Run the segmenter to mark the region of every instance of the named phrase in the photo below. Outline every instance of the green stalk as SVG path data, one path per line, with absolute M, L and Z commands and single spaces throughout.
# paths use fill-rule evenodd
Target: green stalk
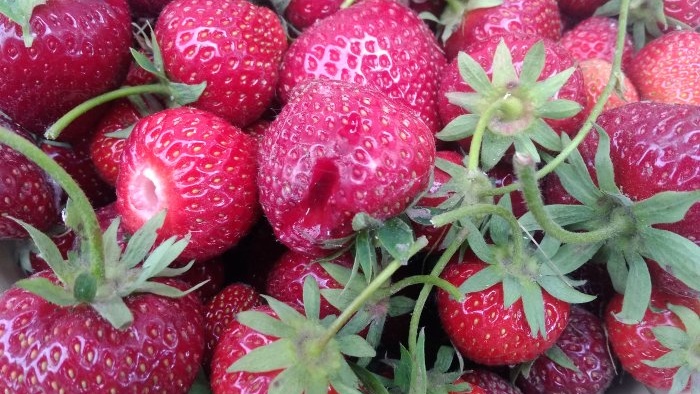
M 630 231 L 634 228 L 634 224 L 631 218 L 625 215 L 614 215 L 606 226 L 592 231 L 584 232 L 574 232 L 566 230 L 554 221 L 547 213 L 537 184 L 534 167 L 534 163 L 526 164 L 521 163 L 517 156 L 513 163 L 528 209 L 533 215 L 537 222 L 546 233 L 565 243 L 579 244 L 584 243 L 594 243 L 615 238 Z
M 340 5 L 340 9 L 348 8 L 349 7 L 354 4 L 355 0 L 346 0 Z
M 487 126 L 495 112 L 499 110 L 504 100 L 503 97 L 490 105 L 480 117 L 475 128 L 475 132 L 472 136 L 472 140 L 470 144 L 468 167 L 468 170 L 473 171 L 478 170 L 480 162 L 480 154 L 484 135 L 487 129 Z
M 405 262 L 400 260 L 394 260 L 386 266 L 351 303 L 348 307 L 343 310 L 341 314 L 326 331 L 325 335 L 321 340 L 319 348 L 324 348 L 328 343 L 364 304 L 373 296 L 376 291 L 384 285 L 391 277 Z M 423 236 L 413 244 L 409 252 L 409 256 L 412 256 L 425 247 L 428 242 Z
M 63 189 L 74 203 L 76 210 L 81 216 L 90 254 L 91 273 L 98 282 L 104 280 L 105 275 L 102 232 L 93 209 L 85 193 L 67 172 L 57 163 L 31 142 L 6 128 L 0 127 L 0 141 L 28 158 L 53 178 Z
M 625 42 L 626 28 L 629 12 L 630 0 L 621 0 L 618 31 L 616 38 L 615 54 L 613 60 L 611 72 L 609 80 L 605 86 L 592 110 L 577 134 L 572 140 L 570 144 L 563 149 L 555 158 L 535 173 L 536 179 L 540 179 L 554 171 L 557 166 L 566 160 L 571 153 L 578 148 L 579 144 L 583 141 L 591 130 L 594 122 L 603 111 L 604 106 L 608 100 L 614 89 L 617 82 L 617 77 L 621 71 L 622 57 Z M 519 182 L 515 182 L 510 185 L 483 191 L 481 197 L 500 195 L 506 194 L 518 190 L 519 186 Z
M 78 118 L 90 110 L 108 102 L 118 99 L 135 95 L 148 94 L 153 94 L 170 95 L 170 89 L 167 85 L 160 84 L 155 84 L 135 86 L 127 86 L 98 96 L 90 99 L 82 103 L 71 110 L 60 118 L 52 125 L 48 128 L 44 135 L 48 139 L 54 139 L 58 138 L 62 131 Z
M 415 354 L 417 345 L 418 332 L 418 328 L 421 315 L 433 286 L 432 284 L 427 283 L 422 288 L 416 301 L 410 321 L 409 328 L 408 349 L 411 354 Z M 463 229 L 457 236 L 455 240 L 451 243 L 441 256 L 429 275 L 438 278 L 455 253 L 457 252 L 467 237 L 468 231 Z
M 430 284 L 431 286 L 435 286 L 442 289 L 450 294 L 453 298 L 458 299 L 462 297 L 462 295 L 458 288 L 442 278 L 430 275 L 416 275 L 404 279 L 393 284 L 389 290 L 389 296 L 393 295 L 410 286 L 418 284 Z

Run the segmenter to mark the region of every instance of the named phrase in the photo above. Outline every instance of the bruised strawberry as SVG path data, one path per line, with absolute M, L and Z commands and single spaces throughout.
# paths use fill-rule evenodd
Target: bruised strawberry
M 181 107 L 165 110 L 141 119 L 134 128 L 125 145 L 117 183 L 117 206 L 127 230 L 134 231 L 160 211 L 167 210 L 165 224 L 159 231 L 159 239 L 164 240 L 174 235 L 191 235 L 190 241 L 180 259 L 206 259 L 220 254 L 234 245 L 243 237 L 255 221 L 258 214 L 255 178 L 255 144 L 251 137 L 213 114 L 193 108 Z
M 161 49 L 166 73 L 173 81 L 189 84 L 207 83 L 206 89 L 193 106 L 213 113 L 242 128 L 259 118 L 273 100 L 278 76 L 278 67 L 287 45 L 287 40 L 279 18 L 270 9 L 258 6 L 243 0 L 226 0 L 214 2 L 207 0 L 174 0 L 167 5 L 159 17 L 155 29 L 155 35 Z
M 436 133 L 441 126 L 437 114 L 437 76 L 446 61 L 433 34 L 414 12 L 393 0 L 365 0 L 336 13 L 303 32 L 290 46 L 284 57 L 281 67 L 278 93 L 282 102 L 287 102 L 294 87 L 305 81 L 316 79 L 338 80 L 373 87 L 417 112 L 425 123 Z
M 353 235 L 352 220 L 357 213 L 364 213 L 381 221 L 402 213 L 415 197 L 427 187 L 435 155 L 434 137 L 430 129 L 405 106 L 370 88 L 338 81 L 312 80 L 297 88 L 289 102 L 268 129 L 263 138 L 260 150 L 258 180 L 262 207 L 279 240 L 291 249 L 304 253 L 327 255 L 329 242 Z

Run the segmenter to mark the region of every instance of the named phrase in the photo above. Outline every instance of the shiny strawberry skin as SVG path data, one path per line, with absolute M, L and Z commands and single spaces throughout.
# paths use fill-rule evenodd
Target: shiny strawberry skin
M 587 98 L 587 103 L 582 112 L 586 117 L 590 113 L 608 82 L 611 74 L 612 64 L 603 59 L 589 59 L 579 61 L 579 66 L 582 71 Z M 621 71 L 621 84 L 625 93 L 621 96 L 617 91 L 613 91 L 604 105 L 603 109 L 608 110 L 622 106 L 626 104 L 639 101 L 639 96 L 635 87 L 629 78 Z
M 560 39 L 562 32 L 562 22 L 556 0 L 504 0 L 501 5 L 492 7 L 477 9 L 465 13 L 460 24 L 445 43 L 445 52 L 449 60 L 455 58 L 460 51 L 475 42 L 486 40 L 492 37 L 508 34 L 525 34 L 556 41 Z
M 673 18 L 691 27 L 691 29 L 696 30 L 700 25 L 700 1 L 696 0 L 663 0 L 664 7 L 664 12 L 667 17 Z
M 310 276 L 317 282 L 319 289 L 341 289 L 343 286 L 330 276 L 327 272 L 314 257 L 291 251 L 287 251 L 275 264 L 270 270 L 267 277 L 266 290 L 267 294 L 279 300 L 299 308 L 303 308 L 303 288 L 306 277 Z M 340 311 L 329 303 L 325 298 L 321 296 L 320 307 L 320 319 L 332 315 L 339 315 Z M 352 256 L 345 254 L 330 262 L 350 269 L 353 264 Z
M 303 81 L 314 79 L 325 79 L 340 80 L 374 87 L 416 111 L 427 125 L 436 133 L 441 126 L 437 114 L 437 76 L 445 61 L 434 35 L 412 10 L 392 0 L 366 0 L 339 11 L 303 32 L 291 45 L 284 57 L 281 67 L 278 93 L 281 100 L 287 102 L 293 88 Z
M 508 308 L 504 309 L 503 289 L 500 283 L 485 290 L 467 294 L 461 302 L 453 299 L 449 294 L 442 290 L 438 290 L 437 297 L 438 310 L 442 326 L 456 348 L 465 357 L 483 365 L 509 365 L 533 359 L 554 344 L 565 328 L 569 317 L 569 304 L 554 298 L 545 291 L 541 292 L 545 302 L 545 323 L 547 335 L 546 339 L 539 335 L 535 338 L 531 337 L 530 329 L 524 315 L 522 300 L 518 300 Z M 440 277 L 459 287 L 464 281 L 486 267 L 486 263 L 476 260 L 449 264 Z
M 581 61 L 589 59 L 601 59 L 612 63 L 614 57 L 618 24 L 616 19 L 596 16 L 585 19 L 569 30 L 564 33 L 559 42 L 563 47 L 567 49 L 576 61 Z M 622 69 L 629 70 L 634 52 L 634 47 L 630 36 L 626 33 L 624 44 L 622 59 Z
M 317 21 L 331 15 L 339 10 L 343 0 L 291 0 L 285 11 L 285 17 L 294 27 L 300 30 L 304 30 L 312 25 Z
M 700 105 L 700 84 L 697 79 L 700 74 L 700 32 L 683 30 L 670 32 L 648 43 L 634 57 L 628 73 L 630 78 L 637 88 L 642 99 L 667 103 L 674 103 Z
M 484 41 L 475 42 L 464 48 L 464 52 L 471 56 L 487 71 L 487 75 L 491 78 L 493 58 L 498 44 L 503 40 L 511 52 L 516 71 L 519 72 L 527 52 L 536 42 L 543 41 L 545 48 L 545 64 L 539 80 L 543 80 L 570 67 L 575 67 L 575 62 L 569 53 L 559 44 L 550 40 L 516 34 L 509 34 L 501 36 L 491 37 Z M 458 116 L 467 113 L 464 109 L 449 102 L 445 93 L 454 92 L 473 92 L 472 88 L 464 82 L 459 73 L 456 57 L 443 70 L 440 83 L 439 94 L 439 111 L 442 122 L 446 124 Z M 552 99 L 566 99 L 575 101 L 583 107 L 587 102 L 581 70 L 577 68 L 567 82 Z M 570 118 L 557 120 L 551 119 L 545 120 L 556 132 L 563 132 L 572 135 L 577 131 L 584 119 L 581 113 Z M 459 141 L 468 149 L 470 139 Z
M 215 348 L 224 332 L 234 319 L 237 313 L 251 309 L 262 304 L 262 298 L 258 292 L 251 286 L 243 283 L 234 283 L 227 286 L 211 299 L 204 307 L 204 320 L 206 336 L 206 344 L 203 365 L 208 368 L 212 358 Z
M 597 8 L 601 6 L 609 0 L 558 0 L 558 5 L 561 12 L 569 16 L 579 19 L 590 17 L 595 12 Z
M 380 221 L 400 214 L 416 196 L 427 187 L 435 157 L 434 137 L 430 129 L 406 107 L 367 87 L 336 81 L 311 80 L 295 90 L 295 94 L 266 132 L 260 148 L 258 179 L 261 205 L 279 240 L 291 249 L 304 253 L 327 256 L 326 242 L 352 235 L 352 219 L 357 213 L 364 212 Z
M 21 125 L 34 133 L 43 134 L 46 128 L 66 112 L 87 99 L 115 88 L 122 82 L 130 63 L 131 23 L 128 5 L 125 0 L 54 0 L 34 8 L 31 24 L 35 38 L 31 48 L 26 48 L 22 40 L 21 29 L 5 17 L 0 15 L 0 67 L 0 109 Z
M 192 237 L 180 259 L 206 259 L 220 254 L 234 245 L 243 237 L 258 217 L 255 154 L 255 143 L 250 137 L 221 118 L 205 111 L 186 107 L 180 107 L 159 112 L 141 119 L 134 128 L 124 147 L 117 183 L 117 207 L 126 228 L 133 232 L 154 215 L 164 209 L 168 211 L 163 227 L 159 231 L 159 240 L 164 240 L 174 235 L 183 236 L 190 233 Z
M 475 386 L 477 386 L 486 394 L 522 394 L 521 390 L 513 385 L 496 373 L 483 369 L 474 369 L 462 375 L 461 379 Z
M 187 393 L 197 373 L 204 346 L 204 332 L 201 305 L 193 294 L 179 298 L 166 298 L 150 294 L 131 295 L 124 300 L 134 316 L 133 324 L 122 330 L 115 328 L 88 306 L 60 307 L 26 291 L 15 287 L 0 295 L 0 350 L 0 368 L 5 372 L 0 377 L 0 391 L 16 393 L 46 393 L 63 391 L 73 393 L 148 392 Z M 175 281 L 168 281 L 171 285 L 182 286 Z M 48 272 L 37 274 L 47 277 Z
M 531 368 L 527 377 L 521 375 L 516 382 L 525 394 L 555 393 L 564 394 L 590 393 L 595 394 L 603 394 L 611 384 L 616 374 L 614 365 L 609 351 L 606 334 L 601 320 L 590 312 L 578 307 L 572 307 L 569 322 L 567 327 L 557 341 L 556 345 L 561 349 L 577 368 L 580 372 L 574 371 L 561 366 L 544 355 L 537 358 Z
M 611 148 L 610 155 L 615 171 L 615 179 L 622 192 L 634 201 L 640 201 L 663 191 L 690 191 L 700 189 L 700 156 L 697 151 L 700 140 L 700 107 L 691 105 L 669 104 L 641 101 L 606 111 L 597 119 L 597 123 L 607 132 L 611 139 Z M 695 204 L 688 212 L 683 220 L 675 223 L 654 225 L 674 232 L 700 243 L 700 204 Z
M 155 36 L 161 48 L 166 72 L 174 81 L 190 84 L 207 83 L 207 87 L 200 98 L 194 103 L 196 107 L 217 114 L 239 127 L 243 127 L 259 118 L 273 100 L 278 77 L 278 67 L 287 45 L 287 39 L 279 19 L 270 9 L 257 6 L 245 0 L 225 0 L 214 3 L 208 0 L 174 0 L 167 5 L 159 17 L 155 29 Z
M 700 313 L 700 300 L 675 296 L 652 289 L 650 305 L 641 321 L 635 324 L 625 324 L 617 320 L 614 315 L 622 310 L 622 295 L 616 294 L 608 305 L 605 317 L 605 323 L 613 353 L 617 356 L 624 370 L 628 372 L 638 381 L 648 386 L 667 390 L 671 388 L 673 376 L 678 368 L 657 368 L 646 365 L 643 361 L 655 360 L 669 352 L 667 348 L 657 341 L 652 332 L 653 327 L 668 326 L 684 329 L 684 325 L 677 316 L 666 308 L 668 304 L 684 306 L 692 310 L 696 313 Z

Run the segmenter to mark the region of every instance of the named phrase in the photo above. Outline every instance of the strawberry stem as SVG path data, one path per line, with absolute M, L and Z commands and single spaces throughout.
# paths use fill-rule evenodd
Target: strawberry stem
M 621 72 L 622 56 L 624 47 L 626 32 L 626 27 L 629 14 L 630 0 L 621 0 L 615 49 L 610 78 L 578 133 L 566 147 L 552 160 L 535 173 L 535 178 L 540 179 L 554 171 L 555 168 L 566 160 L 571 153 L 578 148 L 579 144 L 585 139 L 587 135 L 592 129 L 594 122 L 603 111 L 604 107 L 618 82 L 618 76 Z M 517 181 L 509 185 L 482 191 L 481 197 L 503 195 L 518 190 L 520 186 Z
M 340 9 L 348 8 L 354 4 L 355 0 L 346 0 L 340 5 Z
M 363 305 L 373 296 L 376 291 L 384 285 L 399 268 L 405 264 L 405 260 L 394 260 L 386 266 L 367 286 L 342 312 L 327 330 L 320 343 L 321 348 L 325 347 L 329 342 Z M 408 255 L 412 256 L 425 247 L 428 243 L 427 238 L 421 237 L 411 246 Z
M 409 351 L 412 355 L 416 353 L 418 334 L 418 328 L 421 315 L 433 286 L 431 283 L 426 283 L 421 290 L 415 304 L 409 325 L 408 344 Z M 453 256 L 462 245 L 466 239 L 469 231 L 466 229 L 462 229 L 441 256 L 431 271 L 429 275 L 438 278 Z
M 93 209 L 87 197 L 82 189 L 62 167 L 31 142 L 19 135 L 5 128 L 0 127 L 0 141 L 28 158 L 53 178 L 63 189 L 75 204 L 75 209 L 81 216 L 90 254 L 90 270 L 96 281 L 103 281 L 105 277 L 104 256 L 103 251 L 102 232 Z
M 572 243 L 576 244 L 587 243 L 594 243 L 609 240 L 629 232 L 634 231 L 634 222 L 632 218 L 626 214 L 615 214 L 614 210 L 611 218 L 607 226 L 592 231 L 584 232 L 574 232 L 566 230 L 553 220 L 547 213 L 537 184 L 536 175 L 534 168 L 534 164 L 530 158 L 524 158 L 522 154 L 516 154 L 513 159 L 515 172 L 521 186 L 523 196 L 527 204 L 528 209 L 533 215 L 537 222 L 546 233 L 565 243 Z
M 48 128 L 44 135 L 45 138 L 53 140 L 58 138 L 62 131 L 78 118 L 90 110 L 114 100 L 131 96 L 145 94 L 155 94 L 170 95 L 171 91 L 167 85 L 160 84 L 155 84 L 135 86 L 128 86 L 97 96 L 86 101 L 77 106 L 64 115 Z
M 404 279 L 395 283 L 390 287 L 389 292 L 390 295 L 394 295 L 407 287 L 418 284 L 429 284 L 440 288 L 449 293 L 453 298 L 458 299 L 462 298 L 462 294 L 457 287 L 453 285 L 449 282 L 441 278 L 431 275 L 416 275 Z
M 492 103 L 481 116 L 478 121 L 471 141 L 469 153 L 468 170 L 473 171 L 477 170 L 479 168 L 480 160 L 480 153 L 485 132 L 492 117 L 497 111 L 499 111 L 509 96 L 508 94 L 506 96 Z

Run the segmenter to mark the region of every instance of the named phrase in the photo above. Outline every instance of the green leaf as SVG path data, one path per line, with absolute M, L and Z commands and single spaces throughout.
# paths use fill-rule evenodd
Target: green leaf
M 574 66 L 569 68 L 542 81 L 536 82 L 530 90 L 531 96 L 536 103 L 544 103 L 550 98 L 556 95 L 569 79 L 576 69 Z
M 536 113 L 540 117 L 550 119 L 564 119 L 572 117 L 577 114 L 582 110 L 582 106 L 578 103 L 571 100 L 560 99 L 556 100 L 551 100 L 546 102 L 537 108 Z
M 356 357 L 360 358 L 365 357 L 374 357 L 377 353 L 372 346 L 363 338 L 358 335 L 339 336 L 335 338 L 339 346 L 341 353 L 351 357 Z
M 171 93 L 171 100 L 175 103 L 182 106 L 193 103 L 198 100 L 201 95 L 207 87 L 207 83 L 203 82 L 195 85 L 188 85 L 188 84 L 169 82 L 168 86 Z
M 363 230 L 357 233 L 355 244 L 355 252 L 353 273 L 357 271 L 358 268 L 361 269 L 365 276 L 367 283 L 369 283 L 374 276 L 374 272 L 378 265 L 377 261 L 376 252 L 369 233 L 369 230 Z
M 288 368 L 298 363 L 293 344 L 291 340 L 283 338 L 269 344 L 254 349 L 231 365 L 227 370 L 228 373 L 241 371 L 250 372 L 268 372 Z
M 0 12 L 8 18 L 19 25 L 22 31 L 22 37 L 26 48 L 32 47 L 34 37 L 31 31 L 30 21 L 34 8 L 40 5 L 46 4 L 47 0 L 5 0 L 0 3 Z
M 133 314 L 124 302 L 122 298 L 117 296 L 106 299 L 94 300 L 90 305 L 104 318 L 114 327 L 118 329 L 123 329 L 130 325 L 133 321 Z
M 558 134 L 541 118 L 535 118 L 529 130 L 529 134 L 533 141 L 540 145 L 544 148 L 551 151 L 562 151 L 562 144 Z
M 466 110 L 470 114 L 466 115 L 460 115 L 451 122 L 452 123 L 457 119 L 461 117 L 466 117 L 470 119 L 474 119 L 472 128 L 461 128 L 464 130 L 472 130 L 474 129 L 479 118 L 479 115 L 474 115 L 479 113 L 483 101 L 483 97 L 477 93 L 471 92 L 467 93 L 463 92 L 447 92 L 445 95 L 450 103 Z
M 545 276 L 539 278 L 537 282 L 547 293 L 560 300 L 570 303 L 585 303 L 595 300 L 596 296 L 583 293 L 577 290 L 559 276 Z
M 504 280 L 504 274 L 502 268 L 495 265 L 489 265 L 470 277 L 459 286 L 460 293 L 467 294 L 485 290 L 499 283 Z
M 623 300 L 622 309 L 615 317 L 623 323 L 629 324 L 638 323 L 643 317 L 646 311 L 651 295 L 651 280 L 647 265 L 641 255 L 635 252 L 625 252 L 624 255 L 629 267 L 629 271 Z
M 573 362 L 561 348 L 555 344 L 555 345 L 545 351 L 545 355 L 551 360 L 557 364 L 563 367 L 576 372 L 577 373 L 581 373 L 580 369 L 576 366 Z
M 383 226 L 378 229 L 376 236 L 381 246 L 395 259 L 405 264 L 411 256 L 411 247 L 414 242 L 414 237 L 412 228 L 403 220 L 399 218 L 392 218 L 385 222 Z
M 631 209 L 638 225 L 648 225 L 662 223 L 673 223 L 682 220 L 685 216 L 687 212 L 692 206 L 700 201 L 700 189 L 688 192 L 680 192 L 672 191 L 662 192 L 644 200 L 635 203 Z
M 610 157 L 610 139 L 606 131 L 596 124 L 593 125 L 598 134 L 598 146 L 595 157 L 595 162 L 596 174 L 600 190 L 610 194 L 621 194 L 614 180 L 615 176 L 613 166 Z
M 71 284 L 77 274 L 74 269 L 67 264 L 58 248 L 52 240 L 48 236 L 31 225 L 17 218 L 6 216 L 20 225 L 31 237 L 40 254 L 44 259 L 60 281 L 67 285 Z
M 518 82 L 518 77 L 515 69 L 513 65 L 513 60 L 509 49 L 503 39 L 501 39 L 495 50 L 492 65 L 492 84 L 496 87 L 505 87 Z
M 583 205 L 571 205 L 555 204 L 546 206 L 544 208 L 548 216 L 552 218 L 555 222 L 562 226 L 580 223 L 590 220 L 595 217 L 595 211 L 590 207 Z M 531 232 L 542 229 L 529 211 L 518 219 L 519 222 L 524 231 Z
M 464 52 L 459 52 L 457 58 L 458 69 L 462 80 L 476 92 L 485 97 L 491 96 L 495 91 L 487 74 L 478 62 Z
M 524 58 L 521 69 L 520 76 L 520 80 L 521 86 L 528 88 L 534 86 L 542 72 L 545 64 L 545 50 L 543 41 L 538 41 L 529 49 Z
M 678 279 L 688 286 L 696 290 L 700 290 L 700 246 L 689 240 L 679 235 L 669 231 L 646 227 L 639 231 L 640 241 L 639 253 L 646 257 L 655 261 L 663 268 L 674 275 Z
M 72 292 L 67 289 L 56 285 L 46 278 L 36 277 L 35 278 L 21 279 L 15 282 L 15 286 L 28 291 L 52 303 L 63 307 L 77 305 L 78 303 L 74 297 Z
M 671 326 L 658 326 L 650 328 L 659 343 L 671 350 L 687 348 L 691 343 L 691 339 L 686 332 L 679 328 Z
M 487 171 L 493 168 L 503 157 L 513 143 L 513 139 L 490 132 L 486 132 L 484 135 L 481 151 L 481 165 L 483 171 Z
M 315 320 L 319 320 L 320 316 L 320 292 L 318 284 L 316 280 L 312 275 L 308 275 L 304 280 L 303 289 L 303 300 L 305 311 L 307 318 Z
M 122 256 L 121 263 L 127 268 L 132 268 L 143 261 L 148 254 L 157 239 L 157 230 L 163 225 L 167 211 L 163 210 L 156 214 L 132 235 L 128 242 L 125 250 Z
M 539 333 L 543 338 L 547 338 L 545 318 L 544 301 L 541 289 L 538 285 L 532 282 L 521 283 L 522 295 L 522 304 L 526 320 L 531 330 L 531 335 L 534 339 Z

